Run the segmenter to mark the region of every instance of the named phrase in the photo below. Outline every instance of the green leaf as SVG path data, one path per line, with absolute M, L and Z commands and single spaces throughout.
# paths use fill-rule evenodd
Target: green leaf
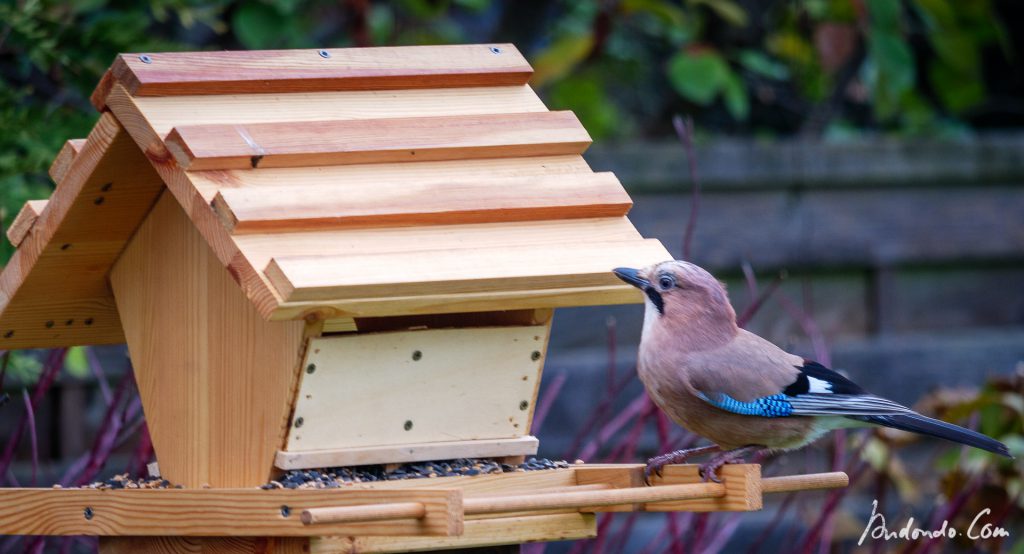
M 454 4 L 475 12 L 481 12 L 490 7 L 492 0 L 454 0 Z
M 621 7 L 624 14 L 632 14 L 638 12 L 645 12 L 657 17 L 667 24 L 674 27 L 683 27 L 686 23 L 687 18 L 685 12 L 677 6 L 663 0 L 623 0 Z
M 742 121 L 748 118 L 750 107 L 748 95 L 743 83 L 736 73 L 727 69 L 723 84 L 723 95 L 725 106 L 734 119 Z
M 902 2 L 897 0 L 867 0 L 868 10 L 873 29 L 880 29 L 891 32 L 898 31 L 901 23 L 902 15 Z
M 678 53 L 669 60 L 668 75 L 671 83 L 678 93 L 689 100 L 701 105 L 709 105 L 725 85 L 726 80 L 730 71 L 726 63 L 718 54 L 706 51 L 692 54 L 682 52 Z
M 743 50 L 739 56 L 739 61 L 742 66 L 752 72 L 768 78 L 779 80 L 783 80 L 789 78 L 789 70 L 785 65 L 770 58 L 761 52 L 754 50 Z
M 897 112 L 901 98 L 913 87 L 915 80 L 915 64 L 909 47 L 901 35 L 884 31 L 880 29 L 872 29 L 869 33 L 868 41 L 869 49 L 869 60 L 865 65 L 866 81 L 873 94 L 875 112 L 882 119 L 890 118 Z
M 273 7 L 260 3 L 248 3 L 239 7 L 235 12 L 232 19 L 232 29 L 239 40 L 246 48 L 255 49 L 265 49 L 280 46 L 282 39 L 282 27 L 281 22 L 282 16 Z
M 80 379 L 86 377 L 89 372 L 87 358 L 85 352 L 84 347 L 73 347 L 68 350 L 65 359 L 65 368 L 69 375 Z
M 747 25 L 748 21 L 748 17 L 745 10 L 732 0 L 691 0 L 691 4 L 702 4 L 706 6 L 724 20 L 734 26 L 743 27 Z
M 574 76 L 561 80 L 550 89 L 549 102 L 553 109 L 566 109 L 573 110 L 594 140 L 622 134 L 625 118 L 616 104 L 608 99 L 607 88 L 595 71 L 588 71 L 585 75 Z
M 554 79 L 560 78 L 567 74 L 588 55 L 593 45 L 593 37 L 589 35 L 569 35 L 562 37 L 538 55 L 533 61 L 534 73 L 530 82 L 536 86 L 540 86 Z

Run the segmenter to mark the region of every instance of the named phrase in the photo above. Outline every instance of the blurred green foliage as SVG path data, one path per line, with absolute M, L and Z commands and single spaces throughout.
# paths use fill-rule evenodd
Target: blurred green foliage
M 1011 67 L 1015 53 L 998 0 L 551 0 L 309 0 L 151 0 L 147 3 L 106 0 L 0 0 L 0 213 L 6 225 L 25 199 L 45 197 L 51 184 L 44 171 L 66 138 L 84 137 L 97 116 L 88 102 L 89 93 L 116 53 L 178 50 L 287 48 L 511 41 L 527 54 L 536 70 L 533 82 L 552 108 L 575 110 L 595 138 L 622 138 L 670 133 L 670 115 L 681 112 L 693 113 L 702 128 L 721 132 L 817 136 L 874 130 L 923 134 L 960 133 L 970 128 L 972 116 L 993 98 L 992 84 L 1005 87 L 1005 74 L 984 70 L 988 60 L 997 60 L 996 67 Z M 0 259 L 6 259 L 12 249 L 4 242 Z

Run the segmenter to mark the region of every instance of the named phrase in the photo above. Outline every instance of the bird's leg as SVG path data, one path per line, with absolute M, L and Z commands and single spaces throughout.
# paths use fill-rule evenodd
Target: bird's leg
M 709 445 L 700 447 L 678 450 L 656 456 L 648 460 L 647 464 L 644 471 L 644 480 L 645 484 L 650 485 L 650 477 L 652 473 L 661 476 L 663 466 L 671 464 L 677 464 L 685 462 L 689 457 L 720 451 L 720 447 L 716 445 Z
M 741 462 L 746 455 L 752 453 L 759 453 L 768 449 L 764 447 L 756 445 L 747 445 L 745 446 L 719 453 L 706 463 L 700 466 L 700 473 L 704 482 L 711 481 L 721 483 L 716 471 L 726 464 Z

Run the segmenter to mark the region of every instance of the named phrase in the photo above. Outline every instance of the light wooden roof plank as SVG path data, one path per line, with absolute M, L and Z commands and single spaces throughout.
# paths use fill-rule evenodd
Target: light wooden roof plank
M 298 186 L 224 188 L 217 195 L 212 205 L 233 234 L 263 232 L 365 227 L 385 227 L 548 220 L 624 216 L 633 203 L 614 175 L 606 172 L 527 177 L 425 180 L 416 183 L 379 181 L 374 183 L 315 183 Z
M 166 138 L 165 143 L 179 165 L 186 170 L 231 169 L 266 167 L 289 167 L 483 158 L 582 154 L 592 141 L 572 111 L 403 118 L 371 120 L 355 120 L 225 125 L 176 126 Z

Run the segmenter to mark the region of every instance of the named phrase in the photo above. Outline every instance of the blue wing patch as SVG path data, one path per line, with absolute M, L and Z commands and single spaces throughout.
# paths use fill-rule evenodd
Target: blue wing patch
M 759 398 L 749 402 L 742 402 L 728 395 L 720 393 L 715 395 L 715 400 L 702 393 L 697 393 L 701 398 L 710 404 L 726 411 L 736 414 L 771 418 L 791 416 L 793 407 L 785 394 L 777 394 Z

